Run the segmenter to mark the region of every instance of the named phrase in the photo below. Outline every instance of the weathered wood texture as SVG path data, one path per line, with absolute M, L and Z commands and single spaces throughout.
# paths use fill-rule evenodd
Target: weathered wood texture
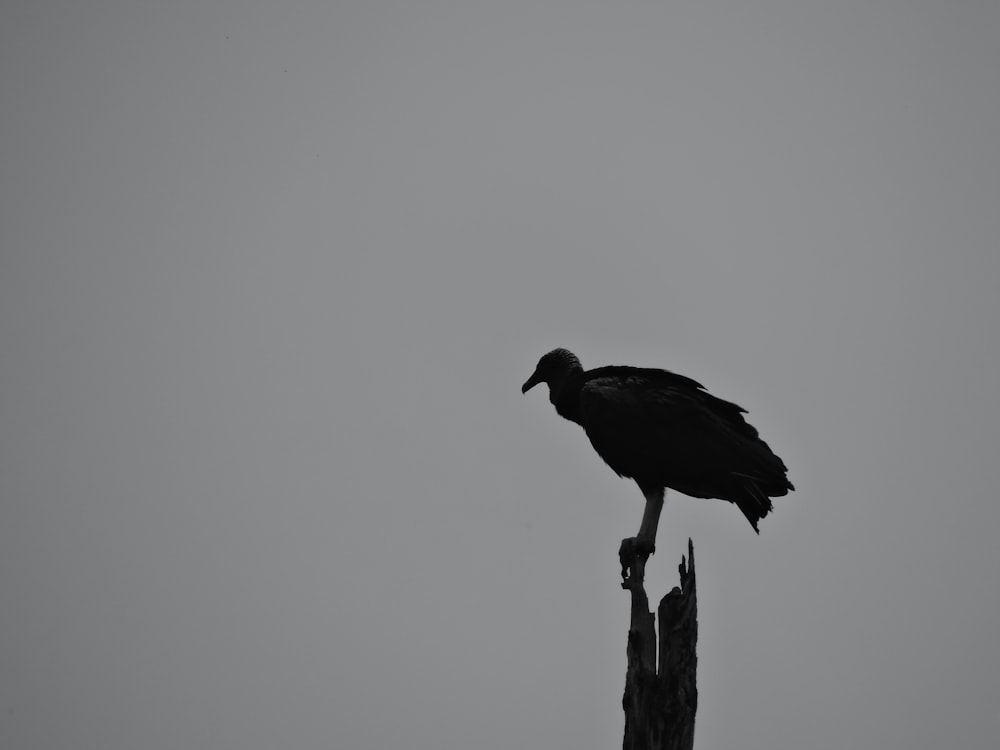
M 621 585 L 631 593 L 631 623 L 628 635 L 626 684 L 623 699 L 625 718 L 623 750 L 691 750 L 693 746 L 695 715 L 697 706 L 696 669 L 697 613 L 693 544 L 690 539 L 687 562 L 683 558 L 679 568 L 681 586 L 672 590 L 661 600 L 658 610 L 660 633 L 657 641 L 653 614 L 649 610 L 648 601 L 643 583 L 645 559 L 635 559 L 631 565 L 631 574 Z M 658 665 L 656 660 L 657 643 L 659 647 Z

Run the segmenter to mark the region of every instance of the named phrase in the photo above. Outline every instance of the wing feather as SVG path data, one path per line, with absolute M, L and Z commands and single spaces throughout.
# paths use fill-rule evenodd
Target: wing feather
M 728 497 L 736 485 L 748 485 L 770 505 L 766 492 L 776 495 L 786 482 L 783 478 L 784 466 L 742 416 L 746 411 L 735 404 L 710 395 L 696 381 L 664 371 L 620 368 L 626 372 L 606 373 L 597 372 L 582 385 L 580 392 L 580 420 L 594 448 L 610 467 L 620 475 L 636 479 L 640 484 L 667 486 L 696 497 Z M 782 475 L 782 487 L 773 481 L 779 468 Z

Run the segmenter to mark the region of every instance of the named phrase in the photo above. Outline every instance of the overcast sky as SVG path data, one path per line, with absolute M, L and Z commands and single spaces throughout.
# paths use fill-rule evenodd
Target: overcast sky
M 1000 439 L 1000 4 L 992 1 L 477 2 L 8 2 L 0 9 L 0 747 L 163 750 L 607 748 L 621 746 L 628 597 L 619 587 L 618 542 L 638 529 L 643 497 L 600 462 L 580 429 L 556 416 L 541 389 L 522 397 L 519 387 L 548 348 L 571 347 L 587 366 L 630 364 L 676 369 L 741 405 L 788 467 L 798 491 L 777 501 L 758 538 L 734 506 L 669 493 L 646 586 L 655 599 L 671 588 L 688 536 L 695 540 L 700 606 L 698 747 L 787 750 L 995 748 L 1000 740 L 1000 516 L 996 472 Z

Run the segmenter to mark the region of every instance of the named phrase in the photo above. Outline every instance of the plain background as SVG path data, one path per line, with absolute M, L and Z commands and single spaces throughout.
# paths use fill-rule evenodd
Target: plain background
M 673 368 L 746 407 L 798 487 L 754 533 L 732 505 L 669 494 L 647 585 L 652 596 L 669 591 L 689 535 L 696 546 L 701 622 L 698 748 L 995 748 L 1000 740 L 998 427 L 1000 350 L 1000 4 L 982 1 L 532 2 L 12 2 L 0 14 L 0 743 L 5 749 L 604 748 L 620 746 L 628 596 L 619 589 L 618 541 L 638 529 L 642 495 L 602 465 L 577 427 L 557 417 L 541 391 L 518 391 L 545 350 L 568 346 L 589 366 L 618 363 Z

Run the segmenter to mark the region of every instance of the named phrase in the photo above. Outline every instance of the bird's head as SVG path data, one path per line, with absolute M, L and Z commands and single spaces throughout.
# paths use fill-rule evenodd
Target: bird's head
M 564 382 L 566 378 L 575 372 L 582 370 L 579 359 L 567 349 L 557 348 L 544 355 L 539 361 L 533 374 L 522 386 L 522 394 L 526 392 L 536 385 L 543 382 L 549 385 L 551 392 Z

